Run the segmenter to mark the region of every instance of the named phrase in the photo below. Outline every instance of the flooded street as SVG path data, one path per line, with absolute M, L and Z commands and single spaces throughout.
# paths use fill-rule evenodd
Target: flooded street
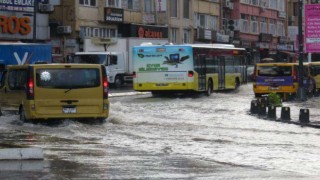
M 43 148 L 45 157 L 44 161 L 20 161 L 0 162 L 0 179 L 317 179 L 320 174 L 320 130 L 315 128 L 297 126 L 297 125 L 266 120 L 249 114 L 250 103 L 253 98 L 252 85 L 248 84 L 235 91 L 214 93 L 209 97 L 200 95 L 199 97 L 154 98 L 150 94 L 133 96 L 110 97 L 110 117 L 103 124 L 93 123 L 87 123 L 68 120 L 58 123 L 42 124 L 20 123 L 18 115 L 7 113 L 1 117 L 0 126 L 0 143 L 9 143 L 29 145 Z M 320 121 L 319 103 L 320 97 L 316 97 L 305 102 L 287 102 L 283 105 L 291 107 L 291 117 L 293 122 L 299 120 L 299 108 L 310 108 L 310 121 Z M 279 118 L 280 111 L 276 114 Z

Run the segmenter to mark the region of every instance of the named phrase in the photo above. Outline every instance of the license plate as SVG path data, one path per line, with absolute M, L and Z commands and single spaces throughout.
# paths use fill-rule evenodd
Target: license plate
M 279 90 L 281 88 L 277 87 L 269 87 L 269 90 Z
M 67 107 L 69 108 L 64 108 L 62 109 L 63 113 L 68 114 L 72 114 L 77 112 L 76 107 Z

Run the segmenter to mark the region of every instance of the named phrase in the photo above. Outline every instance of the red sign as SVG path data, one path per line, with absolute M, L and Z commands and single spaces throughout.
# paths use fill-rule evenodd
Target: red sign
M 161 31 L 157 31 L 148 29 L 146 29 L 143 27 L 139 27 L 138 32 L 138 37 L 141 38 L 163 38 L 163 35 Z
M 2 31 L 0 31 L 0 35 L 2 32 L 2 34 L 6 33 L 15 34 L 20 33 L 18 34 L 26 35 L 30 33 L 31 31 L 31 26 L 28 24 L 32 21 L 27 17 L 21 17 L 21 18 L 14 16 L 9 17 L 7 16 L 1 16 L 0 14 L 0 29 L 2 29 Z

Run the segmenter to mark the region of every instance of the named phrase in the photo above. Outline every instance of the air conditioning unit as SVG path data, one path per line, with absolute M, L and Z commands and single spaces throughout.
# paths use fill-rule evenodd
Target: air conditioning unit
M 57 33 L 60 34 L 70 34 L 72 31 L 71 26 L 58 26 L 57 29 Z
M 225 7 L 230 7 L 230 2 L 231 4 L 230 0 L 225 0 Z
M 234 8 L 234 3 L 230 2 L 228 7 L 233 10 Z
M 40 3 L 39 6 L 39 11 L 42 12 L 53 12 L 54 10 L 54 6 L 51 4 L 44 4 Z
M 289 16 L 289 19 L 288 20 L 292 22 L 296 21 L 295 20 L 295 16 Z

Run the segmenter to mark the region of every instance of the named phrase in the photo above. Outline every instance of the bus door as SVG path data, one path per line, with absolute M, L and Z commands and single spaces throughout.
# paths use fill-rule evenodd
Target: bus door
M 244 57 L 238 57 L 240 62 L 240 66 L 241 78 L 242 82 L 240 83 L 244 83 L 248 82 L 247 73 L 247 61 L 246 63 L 247 59 Z
M 225 61 L 224 57 L 219 57 L 218 64 L 218 89 L 224 89 L 225 87 Z
M 198 58 L 199 59 L 198 62 L 198 77 L 199 75 L 198 80 L 198 81 L 199 85 L 198 83 L 199 90 L 206 90 L 206 62 L 205 60 L 206 56 L 204 55 L 199 55 Z

